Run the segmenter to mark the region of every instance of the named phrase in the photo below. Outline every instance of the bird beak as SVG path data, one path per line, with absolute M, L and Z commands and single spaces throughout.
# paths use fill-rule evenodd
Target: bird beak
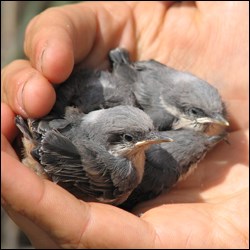
M 219 141 L 223 140 L 227 140 L 226 138 L 228 134 L 225 132 L 223 133 L 218 135 L 210 136 L 208 140 L 209 140 L 210 144 L 214 145 L 212 144 L 217 144 Z
M 216 124 L 223 126 L 229 126 L 229 122 L 222 116 L 220 115 L 218 115 L 212 118 L 208 117 L 204 117 L 196 119 L 197 122 L 201 124 L 209 123 Z
M 171 138 L 164 135 L 158 132 L 153 132 L 149 134 L 145 140 L 137 142 L 135 145 L 135 147 L 139 147 L 153 144 L 158 144 L 166 142 L 171 142 L 174 140 L 172 139 Z

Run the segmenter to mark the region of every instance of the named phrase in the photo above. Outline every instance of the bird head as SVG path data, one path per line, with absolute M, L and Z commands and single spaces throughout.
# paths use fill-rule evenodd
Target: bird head
M 143 111 L 137 108 L 130 106 L 118 106 L 110 109 L 110 114 L 104 117 L 103 123 L 107 129 L 106 133 L 107 139 L 106 137 L 107 144 L 106 146 L 110 153 L 116 156 L 125 157 L 129 159 L 133 157 L 139 153 L 143 153 L 147 149 L 153 144 L 158 144 L 164 142 L 169 142 L 173 140 L 166 135 L 167 134 L 162 135 L 156 131 L 154 127 L 153 122 L 149 116 Z
M 83 128 L 88 130 L 87 133 L 90 139 L 97 141 L 106 147 L 107 150 L 113 155 L 123 157 L 130 158 L 140 152 L 144 152 L 150 145 L 168 141 L 172 141 L 169 137 L 160 135 L 155 129 L 151 119 L 144 111 L 132 106 L 125 106 L 121 105 L 112 108 L 94 111 L 84 116 L 81 122 Z
M 137 154 L 144 153 L 151 145 L 174 141 L 165 134 L 163 135 L 156 131 L 145 131 L 138 129 L 134 131 L 129 130 L 129 132 L 124 131 L 124 132 L 125 133 L 111 134 L 108 141 L 110 150 L 109 151 L 113 154 L 117 156 L 125 157 L 129 159 L 131 159 L 137 155 Z
M 126 158 L 131 161 L 131 165 L 137 170 L 139 183 L 141 180 L 144 172 L 145 158 L 145 150 L 149 148 L 153 144 L 172 141 L 166 134 L 163 136 L 156 132 L 151 118 L 143 111 L 137 108 L 130 106 L 117 106 L 112 108 L 103 110 L 94 111 L 84 117 L 84 128 L 88 127 L 91 131 L 92 127 L 95 133 L 87 132 L 91 137 L 95 137 L 95 141 L 98 141 L 106 147 L 107 151 L 115 157 Z M 89 123 L 86 127 L 86 122 Z
M 205 132 L 210 126 L 216 125 L 224 128 L 230 125 L 226 118 L 226 110 L 225 105 L 222 100 L 217 89 L 205 81 L 198 78 L 189 73 L 183 72 L 179 72 L 175 72 L 174 77 L 172 77 L 172 83 L 171 88 L 165 89 L 160 97 L 161 103 L 169 113 L 173 115 L 175 118 L 172 129 L 188 128 L 197 131 L 201 131 Z
M 118 157 L 124 157 L 131 161 L 133 167 L 137 170 L 139 182 L 141 181 L 144 173 L 145 161 L 145 151 L 150 148 L 151 145 L 169 142 L 174 141 L 165 134 L 161 134 L 158 132 L 149 130 L 145 130 L 139 127 L 138 126 L 137 130 L 133 130 L 129 129 L 120 134 L 120 133 L 111 134 L 108 141 L 109 143 L 109 152 L 114 155 Z

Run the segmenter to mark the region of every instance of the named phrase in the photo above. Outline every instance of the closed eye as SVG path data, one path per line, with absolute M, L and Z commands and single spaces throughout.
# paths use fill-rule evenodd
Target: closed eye
M 189 108 L 187 111 L 189 115 L 197 117 L 202 117 L 206 116 L 203 110 L 202 110 L 198 108 L 192 107 L 193 108 Z
M 110 134 L 107 141 L 112 145 L 116 144 L 121 142 L 122 138 L 120 134 Z
M 127 134 L 122 134 L 116 133 L 118 134 L 110 134 L 108 140 L 109 143 L 115 145 L 113 144 L 118 144 L 125 141 L 127 142 L 131 142 L 135 139 L 134 138 L 131 134 L 125 133 Z

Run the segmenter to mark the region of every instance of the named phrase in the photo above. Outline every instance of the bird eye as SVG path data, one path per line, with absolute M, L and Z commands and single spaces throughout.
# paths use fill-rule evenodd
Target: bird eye
M 190 114 L 194 116 L 198 116 L 199 117 L 204 116 L 204 113 L 201 109 L 197 108 L 191 108 L 188 110 L 189 114 Z
M 125 140 L 129 142 L 133 141 L 133 136 L 132 136 L 129 134 L 124 134 L 123 136 Z

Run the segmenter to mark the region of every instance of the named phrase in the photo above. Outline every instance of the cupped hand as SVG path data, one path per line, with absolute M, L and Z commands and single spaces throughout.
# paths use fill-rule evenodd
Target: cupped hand
M 248 182 L 248 80 L 248 2 L 225 1 L 227 2 L 127 2 L 82 3 L 50 9 L 37 16 L 28 26 L 24 46 L 29 61 L 21 60 L 15 61 L 2 70 L 2 158 L 2 203 L 7 212 L 27 235 L 35 247 L 42 248 L 104 248 L 195 248 L 248 248 L 249 219 Z M 55 92 L 51 83 L 60 83 L 68 77 L 75 64 L 85 67 L 107 67 L 107 51 L 118 46 L 128 48 L 134 60 L 155 59 L 181 70 L 185 70 L 195 74 L 215 85 L 219 90 L 228 107 L 231 130 L 229 137 L 230 145 L 221 143 L 208 154 L 194 174 L 180 183 L 168 193 L 164 193 L 155 199 L 138 205 L 132 214 L 111 206 L 97 203 L 86 203 L 77 199 L 54 183 L 39 178 L 20 163 L 10 145 L 17 131 L 13 124 L 14 114 L 20 114 L 24 116 L 39 117 L 49 112 L 55 100 Z

